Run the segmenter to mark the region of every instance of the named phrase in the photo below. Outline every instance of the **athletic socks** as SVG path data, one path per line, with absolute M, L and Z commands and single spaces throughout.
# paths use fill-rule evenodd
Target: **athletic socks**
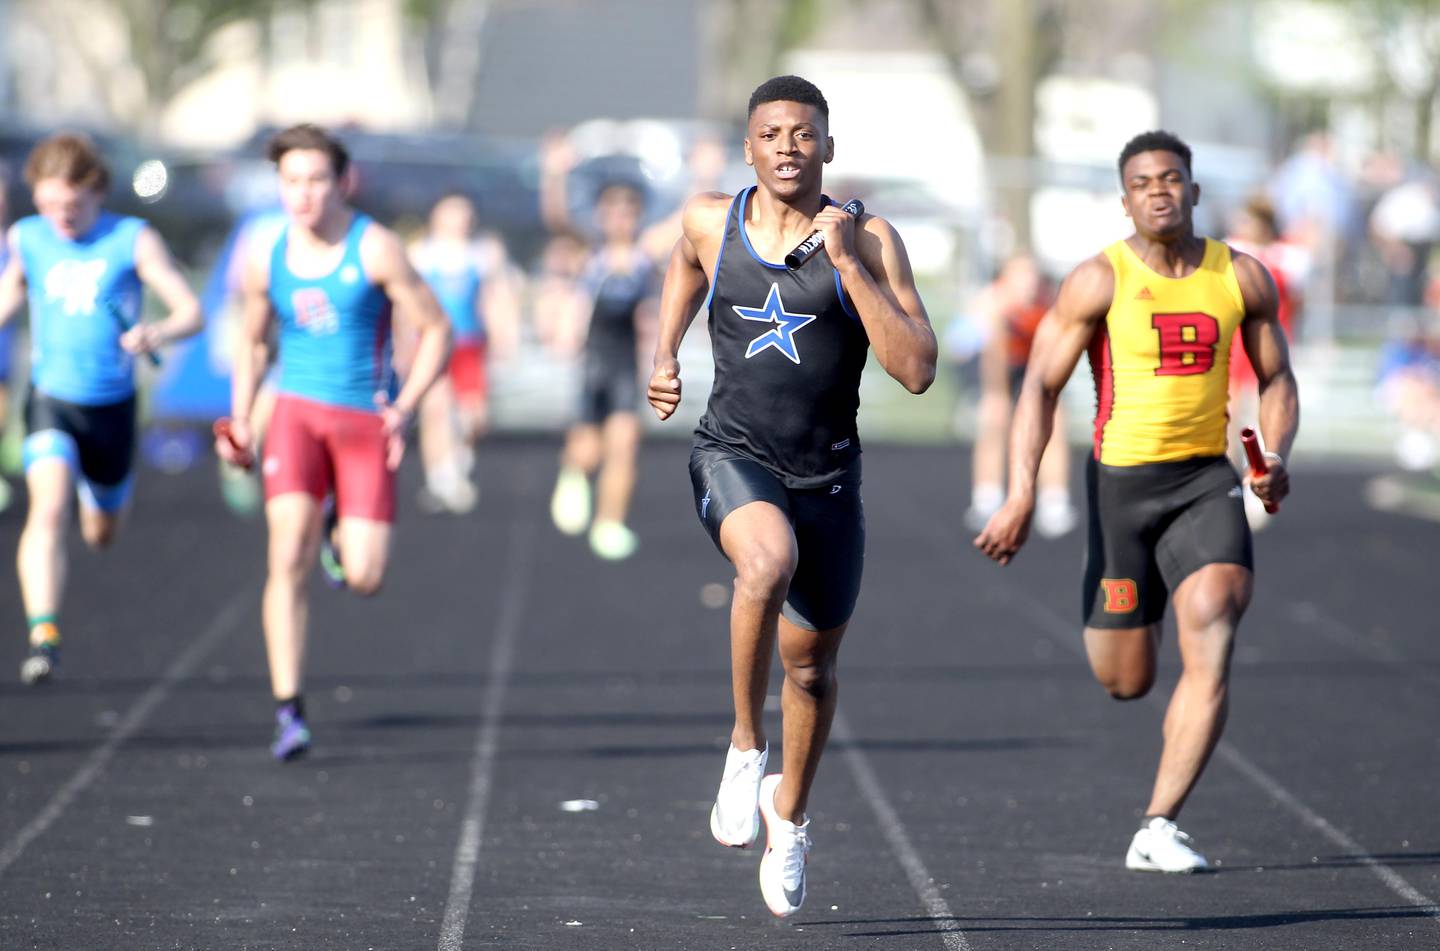
M 276 706 L 277 714 L 284 710 L 288 709 L 291 715 L 301 719 L 305 719 L 305 710 L 303 696 L 298 693 L 294 696 L 286 699 L 276 700 Z
M 39 646 L 45 644 L 59 644 L 60 636 L 56 622 L 56 616 L 52 614 L 29 618 L 29 642 L 31 646 Z

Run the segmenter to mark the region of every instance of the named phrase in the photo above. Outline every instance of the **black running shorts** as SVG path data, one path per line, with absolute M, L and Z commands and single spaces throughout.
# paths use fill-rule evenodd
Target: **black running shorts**
M 1244 513 L 1241 482 L 1230 462 L 1224 456 L 1120 467 L 1103 465 L 1091 458 L 1087 464 L 1087 488 L 1089 503 L 1089 538 L 1082 594 L 1084 622 L 1088 627 L 1110 629 L 1142 627 L 1162 619 L 1168 596 L 1188 575 L 1209 564 L 1237 564 L 1253 570 L 1252 538 Z
M 813 489 L 788 489 L 775 474 L 757 462 L 722 448 L 698 444 L 691 453 L 690 471 L 697 514 L 718 550 L 724 553 L 720 543 L 720 526 L 728 515 L 745 504 L 756 501 L 770 502 L 784 512 L 794 531 L 799 558 L 782 611 L 787 620 L 807 630 L 830 630 L 848 622 L 858 597 L 863 572 L 865 532 L 859 457 L 836 483 Z
M 584 360 L 578 415 L 579 422 L 599 426 L 611 415 L 617 413 L 637 413 L 640 408 L 640 394 L 636 358 L 602 353 L 588 353 Z
M 136 403 L 134 397 L 112 404 L 90 406 L 65 402 L 31 388 L 27 398 L 24 415 L 27 432 L 33 437 L 53 430 L 70 436 L 78 453 L 79 474 L 87 481 L 99 487 L 112 487 L 125 482 L 131 473 L 136 439 Z

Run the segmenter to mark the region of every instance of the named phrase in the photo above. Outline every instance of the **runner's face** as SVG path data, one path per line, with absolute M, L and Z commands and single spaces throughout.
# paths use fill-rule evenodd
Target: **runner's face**
M 449 196 L 437 203 L 431 213 L 431 232 L 434 237 L 447 240 L 463 241 L 469 238 L 475 225 L 475 208 L 468 199 L 458 196 Z
M 49 177 L 38 180 L 33 189 L 33 200 L 39 214 L 48 221 L 57 234 L 72 240 L 77 239 L 89 231 L 98 217 L 104 195 L 96 189 L 78 186 L 58 177 Z
M 632 242 L 638 233 L 641 222 L 642 210 L 639 196 L 633 189 L 622 186 L 606 188 L 601 194 L 596 204 L 596 221 L 601 232 L 607 241 L 620 242 Z
M 819 190 L 823 165 L 833 159 L 833 140 L 829 137 L 826 117 L 816 107 L 792 101 L 776 101 L 759 105 L 751 116 L 744 145 L 746 162 L 756 169 L 757 182 L 782 199 Z
M 343 201 L 342 191 L 328 153 L 315 149 L 292 149 L 281 156 L 278 165 L 281 201 L 291 220 L 300 225 L 313 229 L 329 215 L 339 208 Z
M 1125 164 L 1123 180 L 1124 192 L 1123 202 L 1126 212 L 1134 221 L 1137 233 L 1146 238 L 1170 239 L 1188 234 L 1192 229 L 1193 209 L 1199 198 L 1199 186 L 1192 182 L 1181 157 L 1175 153 L 1163 150 L 1152 150 L 1132 156 Z

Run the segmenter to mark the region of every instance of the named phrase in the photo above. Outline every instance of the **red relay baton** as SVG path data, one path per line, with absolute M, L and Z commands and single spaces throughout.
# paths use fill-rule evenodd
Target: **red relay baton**
M 1269 469 L 1268 463 L 1260 446 L 1259 436 L 1253 427 L 1244 427 L 1240 433 L 1240 439 L 1253 475 L 1264 475 L 1268 473 Z M 1278 505 L 1270 502 L 1265 502 L 1264 506 L 1267 513 L 1273 514 L 1278 511 Z
M 223 438 L 238 452 L 242 454 L 239 464 L 243 468 L 249 470 L 254 466 L 254 456 L 249 450 L 243 449 L 236 441 L 231 430 L 231 420 L 227 417 L 222 417 L 214 422 L 212 427 L 214 435 L 218 438 Z

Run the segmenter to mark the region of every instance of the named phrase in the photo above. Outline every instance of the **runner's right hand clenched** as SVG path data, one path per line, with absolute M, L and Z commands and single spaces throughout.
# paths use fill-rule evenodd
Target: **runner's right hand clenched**
M 681 382 L 679 376 L 679 365 L 677 360 L 670 358 L 657 363 L 648 384 L 648 401 L 661 421 L 668 419 L 679 405 L 681 397 Z
M 991 518 L 983 530 L 974 540 L 974 546 L 988 557 L 1002 565 L 1009 563 L 1027 539 L 1034 506 L 1026 500 L 1013 498 L 1008 500 Z

